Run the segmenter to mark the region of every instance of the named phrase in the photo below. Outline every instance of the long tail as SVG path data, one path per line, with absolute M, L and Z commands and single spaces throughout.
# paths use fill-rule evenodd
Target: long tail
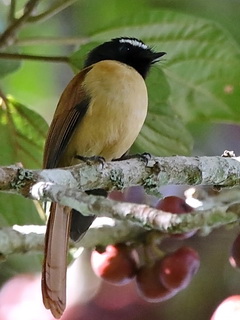
M 50 213 L 45 238 L 45 252 L 42 273 L 42 290 L 43 302 L 46 308 L 51 310 L 52 313 L 55 318 L 60 318 L 64 311 L 66 306 L 66 282 L 67 260 L 69 238 L 69 234 L 74 241 L 79 240 L 85 233 L 92 223 L 96 216 L 85 216 L 76 210 L 65 207 L 55 203 L 51 203 Z M 88 194 L 106 195 L 106 191 L 98 189 L 87 191 Z
M 55 203 L 51 205 L 49 220 L 48 221 L 45 239 L 45 254 L 42 273 L 42 290 L 43 302 L 46 308 L 51 310 L 52 313 L 55 318 L 60 318 L 66 306 L 66 281 L 67 259 L 71 214 L 71 209 L 67 207 L 61 206 Z

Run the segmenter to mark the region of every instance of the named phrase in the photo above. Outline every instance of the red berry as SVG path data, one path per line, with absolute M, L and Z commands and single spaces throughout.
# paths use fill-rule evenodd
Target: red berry
M 193 210 L 193 208 L 186 203 L 185 200 L 179 197 L 175 196 L 169 196 L 159 200 L 156 205 L 156 208 L 159 209 L 163 210 L 167 212 L 176 213 L 180 213 L 178 214 L 192 212 Z
M 234 241 L 232 247 L 231 251 L 231 255 L 229 259 L 231 265 L 235 268 L 240 268 L 240 235 L 238 235 Z
M 173 297 L 178 291 L 176 290 L 170 290 L 165 287 L 164 286 L 161 282 L 159 278 L 159 270 L 160 260 L 159 260 L 154 263 L 154 264 L 149 266 L 147 265 L 142 267 L 138 270 L 136 278 L 136 282 L 138 290 L 139 295 L 145 300 L 149 302 L 161 302 L 169 299 Z
M 185 200 L 179 197 L 175 196 L 168 196 L 158 201 L 155 207 L 166 212 L 170 212 L 172 213 L 179 214 L 188 213 L 193 211 L 193 208 L 186 203 Z M 192 230 L 192 231 L 184 233 L 174 234 L 170 236 L 176 238 L 181 239 L 186 239 L 192 236 L 196 233 L 196 230 Z
M 166 288 L 173 290 L 175 289 L 180 290 L 186 288 L 189 284 L 192 278 L 198 270 L 200 263 L 199 255 L 195 250 L 189 247 L 181 247 L 176 251 L 164 257 L 161 262 L 160 267 L 160 280 Z
M 136 273 L 137 268 L 136 263 L 132 256 L 131 251 L 125 244 L 118 244 L 116 245 L 108 245 L 103 253 L 99 252 L 95 250 L 92 253 L 91 257 L 91 261 L 92 267 L 96 275 L 113 284 L 118 285 L 124 285 L 128 283 L 132 280 Z

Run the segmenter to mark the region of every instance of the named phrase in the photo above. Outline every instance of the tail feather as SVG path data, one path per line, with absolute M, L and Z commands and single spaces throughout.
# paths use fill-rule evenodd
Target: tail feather
M 46 308 L 50 309 L 55 318 L 60 318 L 66 306 L 66 281 L 67 259 L 70 226 L 71 214 L 71 209 L 67 207 L 61 206 L 55 203 L 51 205 L 49 220 L 48 221 L 45 239 L 45 254 L 42 275 L 42 288 L 43 302 Z
M 46 308 L 51 310 L 52 313 L 55 318 L 60 318 L 64 311 L 66 306 L 66 281 L 67 261 L 67 257 L 69 238 L 69 234 L 74 241 L 79 240 L 85 233 L 92 223 L 96 216 L 84 216 L 79 212 L 68 207 L 62 206 L 56 203 L 51 203 L 50 213 L 45 238 L 45 252 L 42 273 L 42 290 L 43 302 Z M 88 194 L 107 195 L 104 190 L 97 189 L 93 190 L 87 191 Z

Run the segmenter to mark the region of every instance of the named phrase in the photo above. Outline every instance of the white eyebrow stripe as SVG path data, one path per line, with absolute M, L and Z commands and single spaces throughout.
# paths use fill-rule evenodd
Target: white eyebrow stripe
M 119 40 L 120 43 L 128 43 L 134 46 L 136 46 L 144 49 L 148 49 L 148 46 L 143 43 L 138 41 L 139 40 L 133 39 L 123 39 L 125 38 Z

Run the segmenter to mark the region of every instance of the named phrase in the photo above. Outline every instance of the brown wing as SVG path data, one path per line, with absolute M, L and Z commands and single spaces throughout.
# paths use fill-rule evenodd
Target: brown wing
M 90 67 L 83 70 L 72 79 L 62 94 L 58 104 L 54 115 L 53 120 L 50 126 L 45 146 L 43 164 L 43 168 L 53 168 L 57 167 L 61 156 L 62 155 L 77 124 L 81 121 L 85 114 L 87 110 L 90 100 L 83 89 L 82 84 L 86 75 L 92 67 Z

